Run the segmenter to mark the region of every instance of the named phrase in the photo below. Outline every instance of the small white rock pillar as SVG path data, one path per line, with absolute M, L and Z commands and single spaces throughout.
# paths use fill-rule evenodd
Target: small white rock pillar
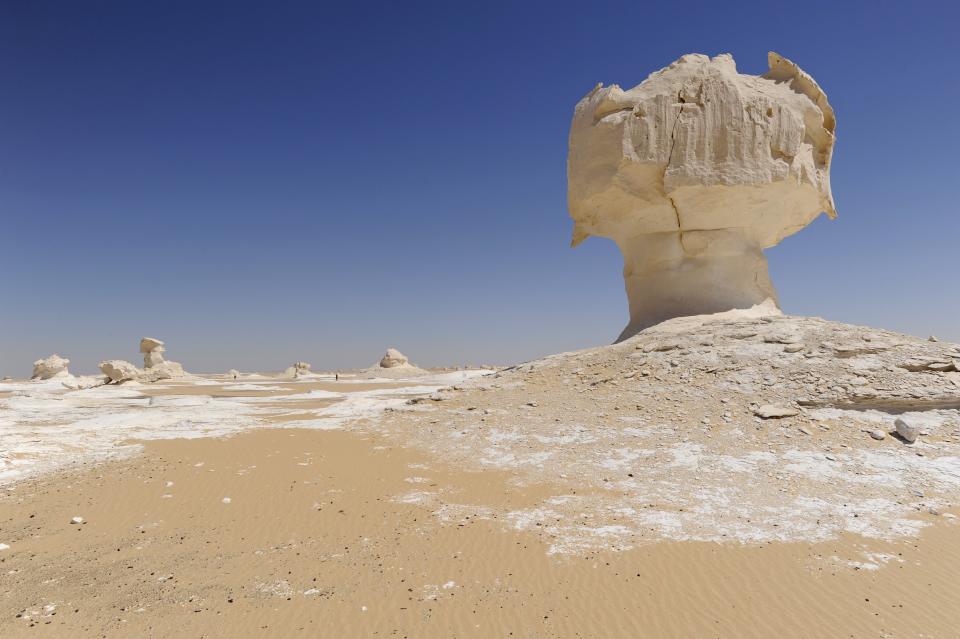
M 686 55 L 626 92 L 618 86 L 598 86 L 576 105 L 569 138 L 568 175 L 568 209 L 575 222 L 572 246 L 592 235 L 613 239 L 622 251 L 630 320 L 619 340 L 672 317 L 713 313 L 765 303 L 778 305 L 763 251 L 806 226 L 822 212 L 836 217 L 830 186 L 829 169 L 835 137 L 835 117 L 825 95 L 813 79 L 792 62 L 774 53 L 768 54 L 769 71 L 760 77 L 738 74 L 732 56 Z
M 140 342 L 139 352 L 143 354 L 144 366 L 145 369 L 152 368 L 161 364 L 165 361 L 163 357 L 165 350 L 164 342 L 155 338 L 147 337 L 143 337 Z

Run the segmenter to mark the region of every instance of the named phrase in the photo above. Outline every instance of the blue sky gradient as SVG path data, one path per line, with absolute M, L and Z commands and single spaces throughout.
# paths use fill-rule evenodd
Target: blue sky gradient
M 56 351 L 89 373 L 102 358 L 138 359 L 137 342 L 142 334 L 167 340 L 169 357 L 196 371 L 279 369 L 300 358 L 320 369 L 369 365 L 393 345 L 422 365 L 511 362 L 612 341 L 627 321 L 620 256 L 613 242 L 594 238 L 571 251 L 564 178 L 567 136 L 573 106 L 597 81 L 632 86 L 685 53 L 733 53 L 741 73 L 765 72 L 767 50 L 775 50 L 802 65 L 826 91 L 839 119 L 832 182 L 840 218 L 818 221 L 767 253 L 784 310 L 960 341 L 960 171 L 955 152 L 960 145 L 957 23 L 960 15 L 956 3 L 603 3 L 40 2 L 0 4 L 0 375 L 28 376 L 32 361 Z

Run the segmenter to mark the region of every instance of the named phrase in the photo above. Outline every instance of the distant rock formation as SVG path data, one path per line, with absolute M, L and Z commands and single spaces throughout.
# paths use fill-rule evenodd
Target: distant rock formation
M 44 380 L 56 377 L 65 377 L 70 375 L 68 368 L 70 360 L 59 356 L 58 354 L 54 354 L 46 358 L 38 360 L 33 363 L 33 370 L 31 379 L 37 379 Z
M 711 58 L 698 54 L 686 55 L 630 90 L 599 85 L 576 105 L 569 138 L 568 177 L 568 208 L 574 221 L 573 246 L 592 235 L 614 239 L 624 256 L 624 276 L 631 318 L 620 339 L 667 319 L 750 307 L 777 298 L 762 251 L 803 228 L 821 213 L 836 217 L 829 174 L 837 121 L 825 95 L 814 80 L 791 61 L 770 52 L 768 72 L 761 76 L 738 75 L 733 57 L 726 54 Z
M 122 360 L 109 360 L 99 363 L 100 371 L 109 378 L 111 383 L 120 383 L 128 381 L 153 382 L 184 377 L 185 373 L 180 363 L 166 360 L 162 357 L 165 351 L 164 342 L 154 338 L 145 337 L 140 340 L 140 352 L 144 354 L 144 369 L 139 369 L 132 363 Z
M 238 370 L 234 369 L 230 369 L 226 374 L 226 376 L 230 379 L 234 379 L 234 380 L 239 378 L 241 374 Z
M 151 337 L 143 337 L 140 342 L 140 351 L 143 355 L 144 363 L 144 368 L 151 368 L 164 362 L 163 353 L 165 351 L 164 342 Z
M 298 361 L 292 366 L 287 368 L 284 373 L 284 376 L 295 379 L 310 375 L 311 375 L 311 364 L 302 361 Z
M 392 368 L 404 366 L 410 366 L 408 358 L 399 351 L 393 348 L 388 348 L 385 354 L 378 364 L 382 368 Z
M 397 349 L 390 347 L 378 363 L 358 373 L 357 377 L 363 379 L 373 379 L 377 378 L 398 379 L 427 375 L 429 371 L 422 369 L 411 363 L 407 357 Z

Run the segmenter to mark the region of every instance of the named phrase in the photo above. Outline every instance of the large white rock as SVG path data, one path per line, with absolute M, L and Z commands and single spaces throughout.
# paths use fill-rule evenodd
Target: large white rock
M 705 314 L 749 307 L 777 298 L 762 251 L 803 228 L 822 212 L 833 218 L 836 214 L 830 188 L 829 170 L 834 142 L 835 117 L 825 95 L 813 79 L 792 62 L 774 53 L 768 54 L 769 71 L 760 77 L 738 74 L 732 56 L 686 55 L 626 92 L 618 86 L 598 86 L 577 104 L 569 137 L 568 204 L 574 222 L 573 246 L 592 235 L 614 239 L 624 256 L 624 277 L 631 319 L 620 339 L 671 317 Z
M 99 367 L 102 373 L 108 377 L 112 383 L 120 383 L 133 380 L 138 380 L 142 372 L 133 364 L 127 361 L 121 360 L 109 360 L 100 362 Z
M 408 366 L 409 362 L 408 358 L 395 348 L 388 348 L 385 354 L 378 364 L 382 368 L 391 368 L 403 366 Z
M 38 360 L 33 363 L 32 379 L 50 379 L 56 377 L 64 377 L 69 376 L 68 365 L 70 360 L 59 356 L 58 354 L 54 354 L 46 358 Z

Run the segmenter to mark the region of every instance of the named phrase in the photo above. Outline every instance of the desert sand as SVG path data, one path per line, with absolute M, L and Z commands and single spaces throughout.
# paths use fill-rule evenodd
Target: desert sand
M 915 539 L 868 545 L 872 553 L 892 557 L 874 564 L 864 557 L 865 540 L 848 535 L 823 543 L 720 544 L 704 542 L 665 542 L 621 552 L 597 549 L 577 555 L 552 556 L 547 532 L 507 530 L 499 522 L 464 512 L 456 520 L 442 521 L 428 508 L 401 499 L 412 488 L 423 487 L 506 510 L 528 507 L 557 489 L 546 484 L 517 488 L 508 472 L 467 472 L 374 435 L 287 429 L 257 431 L 228 438 L 151 442 L 137 458 L 23 482 L 0 501 L 0 522 L 17 550 L 2 555 L 0 630 L 4 636 L 359 636 L 444 637 L 536 636 L 541 637 L 685 636 L 740 637 L 954 636 L 960 617 L 956 604 L 960 553 L 956 526 L 932 526 Z

